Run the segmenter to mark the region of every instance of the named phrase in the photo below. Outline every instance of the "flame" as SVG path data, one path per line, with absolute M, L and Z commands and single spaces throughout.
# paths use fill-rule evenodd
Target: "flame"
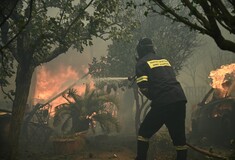
M 235 63 L 231 63 L 233 64 L 225 65 L 221 66 L 219 69 L 211 71 L 209 75 L 209 78 L 213 79 L 212 80 L 211 84 L 210 84 L 212 88 L 214 88 L 216 92 L 217 96 L 221 98 L 227 96 L 229 89 L 234 82 L 235 84 Z
M 37 76 L 35 93 L 34 98 L 34 104 L 38 103 L 42 103 L 43 104 L 57 95 L 66 89 L 79 79 L 79 78 L 83 76 L 78 73 L 75 69 L 70 66 L 68 66 L 60 65 L 57 70 L 56 72 L 53 72 L 44 66 L 43 66 L 37 70 Z M 54 110 L 53 107 L 55 107 L 59 105 L 68 102 L 61 95 L 49 104 L 52 106 L 52 110 Z M 81 95 L 85 92 L 86 86 L 83 82 L 83 84 L 78 84 L 72 88 L 76 89 L 78 94 Z M 94 83 L 89 76 L 87 81 L 88 81 L 92 89 L 93 87 L 94 89 Z M 83 70 L 86 71 L 86 70 L 87 69 Z

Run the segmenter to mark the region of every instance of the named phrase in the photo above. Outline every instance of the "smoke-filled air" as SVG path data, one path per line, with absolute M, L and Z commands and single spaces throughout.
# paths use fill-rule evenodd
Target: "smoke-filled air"
M 205 1 L 187 0 L 171 0 L 167 1 L 153 0 L 146 1 L 138 0 L 48 0 L 44 1 L 28 0 L 1 0 L 0 5 L 0 151 L 0 160 L 122 160 L 235 160 L 235 19 L 235 2 L 228 0 Z

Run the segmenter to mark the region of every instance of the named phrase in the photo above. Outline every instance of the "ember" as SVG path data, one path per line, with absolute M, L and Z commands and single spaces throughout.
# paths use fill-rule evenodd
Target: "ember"
M 212 80 L 211 84 L 212 88 L 216 89 L 217 93 L 216 93 L 219 98 L 221 98 L 225 97 L 230 93 L 228 93 L 231 89 L 229 88 L 234 85 L 235 81 L 235 63 L 233 63 L 229 65 L 224 65 L 222 66 L 218 69 L 210 72 L 209 78 L 213 79 Z

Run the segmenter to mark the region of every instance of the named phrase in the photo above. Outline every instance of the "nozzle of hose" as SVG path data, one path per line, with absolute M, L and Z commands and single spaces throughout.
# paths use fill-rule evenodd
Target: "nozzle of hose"
M 130 81 L 134 81 L 136 79 L 136 75 L 132 76 L 129 76 L 128 79 Z
M 128 86 L 131 87 L 134 85 L 135 81 L 137 78 L 137 76 L 135 75 L 134 76 L 130 76 L 129 75 L 128 80 L 132 83 Z

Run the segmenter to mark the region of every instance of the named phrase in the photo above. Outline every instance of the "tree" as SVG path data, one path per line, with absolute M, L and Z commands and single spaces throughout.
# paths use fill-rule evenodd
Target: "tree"
M 11 159 L 15 159 L 18 151 L 19 139 L 21 124 L 23 119 L 31 82 L 32 75 L 36 67 L 44 63 L 49 62 L 61 54 L 66 53 L 70 47 L 82 52 L 84 45 L 92 45 L 92 38 L 99 37 L 106 40 L 123 29 L 120 21 L 121 19 L 117 14 L 119 13 L 118 2 L 117 0 L 106 1 L 102 0 L 83 0 L 79 1 L 71 0 L 66 1 L 60 0 L 34 1 L 30 0 L 25 1 L 19 1 L 7 20 L 2 24 L 0 34 L 1 46 L 7 46 L 1 49 L 1 63 L 0 67 L 1 73 L 1 87 L 3 88 L 8 85 L 7 78 L 13 76 L 16 68 L 15 91 L 10 94 L 6 92 L 8 97 L 13 100 L 12 117 L 9 139 L 11 140 Z M 31 20 L 29 21 L 28 13 L 32 14 Z M 8 43 L 10 39 L 15 39 L 10 43 Z M 19 32 L 22 28 L 22 26 L 25 26 L 20 33 Z M 55 15 L 50 11 L 54 11 Z M 26 22 L 28 23 L 25 27 Z
M 171 25 L 171 21 L 164 17 L 154 14 L 149 17 L 137 17 L 140 25 L 133 30 L 132 34 L 133 36 L 126 39 L 113 39 L 113 43 L 108 47 L 108 54 L 106 57 L 102 57 L 99 62 L 95 57 L 89 69 L 93 71 L 93 77 L 108 77 L 106 76 L 117 77 L 122 76 L 126 77 L 134 75 L 135 64 L 135 60 L 136 44 L 140 38 L 147 36 L 153 40 L 154 46 L 156 46 L 156 53 L 161 56 L 167 58 L 171 63 L 177 75 L 179 70 L 181 70 L 187 59 L 191 56 L 193 47 L 197 46 L 197 34 L 194 32 L 192 32 L 185 27 L 178 23 Z M 135 120 L 136 132 L 142 119 L 142 118 L 147 112 L 149 105 L 148 101 L 144 97 L 138 90 L 136 85 L 132 85 L 136 104 L 136 115 Z M 118 84 L 118 87 L 128 87 L 127 83 L 123 82 Z
M 235 2 L 232 0 L 184 0 L 178 1 L 171 0 L 167 1 L 157 0 L 150 0 L 149 2 L 145 2 L 136 4 L 132 1 L 128 2 L 128 5 L 136 7 L 138 6 L 142 6 L 146 7 L 145 15 L 151 12 L 157 13 L 165 16 L 173 20 L 184 24 L 192 29 L 196 30 L 202 34 L 205 34 L 209 36 L 214 39 L 215 43 L 223 50 L 231 51 L 231 52 L 235 53 L 235 42 L 231 40 L 231 38 L 225 35 L 228 33 L 234 37 L 235 31 L 235 16 L 234 12 L 235 8 Z M 184 10 L 186 14 L 182 14 L 181 10 Z

